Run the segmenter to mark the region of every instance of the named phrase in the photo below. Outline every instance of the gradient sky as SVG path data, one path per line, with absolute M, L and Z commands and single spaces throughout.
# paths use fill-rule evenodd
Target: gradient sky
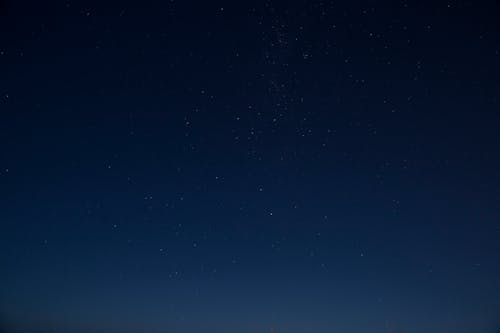
M 0 332 L 5 333 L 268 333 L 273 326 L 280 333 L 497 333 L 500 328 L 500 7 L 499 1 L 183 1 L 11 1 L 0 1 Z

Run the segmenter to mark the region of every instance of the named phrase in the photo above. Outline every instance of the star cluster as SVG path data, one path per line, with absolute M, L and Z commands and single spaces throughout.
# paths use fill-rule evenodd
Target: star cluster
M 110 2 L 57 0 L 49 3 L 30 1 L 2 1 L 0 10 L 0 332 L 152 332 L 318 332 L 496 332 L 500 326 L 500 199 L 499 80 L 500 69 L 499 4 L 492 1 L 439 1 L 425 4 L 417 1 L 289 1 L 225 2 L 180 1 Z

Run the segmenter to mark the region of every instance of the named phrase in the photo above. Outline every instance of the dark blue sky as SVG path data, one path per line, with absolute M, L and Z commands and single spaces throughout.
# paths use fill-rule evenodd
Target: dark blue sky
M 442 333 L 496 333 L 500 328 L 500 105 L 500 6 L 498 1 L 437 1 L 425 4 L 415 1 L 168 1 L 1 1 L 0 10 L 0 333 L 135 333 L 268 332 L 274 326 L 279 333 Z

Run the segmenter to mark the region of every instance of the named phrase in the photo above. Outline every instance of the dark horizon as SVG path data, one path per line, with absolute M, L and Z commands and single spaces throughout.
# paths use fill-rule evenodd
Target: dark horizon
M 244 333 L 267 332 L 274 326 L 278 333 L 498 333 L 500 329 L 500 7 L 499 1 L 333 1 L 311 0 L 281 1 L 66 1 L 3 0 L 0 9 L 0 333 Z

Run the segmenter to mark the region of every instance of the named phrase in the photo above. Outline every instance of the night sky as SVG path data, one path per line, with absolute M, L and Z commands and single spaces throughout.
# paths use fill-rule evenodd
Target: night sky
M 496 1 L 181 1 L 36 1 L 0 1 L 0 333 L 402 333 L 498 333 L 500 328 L 500 2 Z

